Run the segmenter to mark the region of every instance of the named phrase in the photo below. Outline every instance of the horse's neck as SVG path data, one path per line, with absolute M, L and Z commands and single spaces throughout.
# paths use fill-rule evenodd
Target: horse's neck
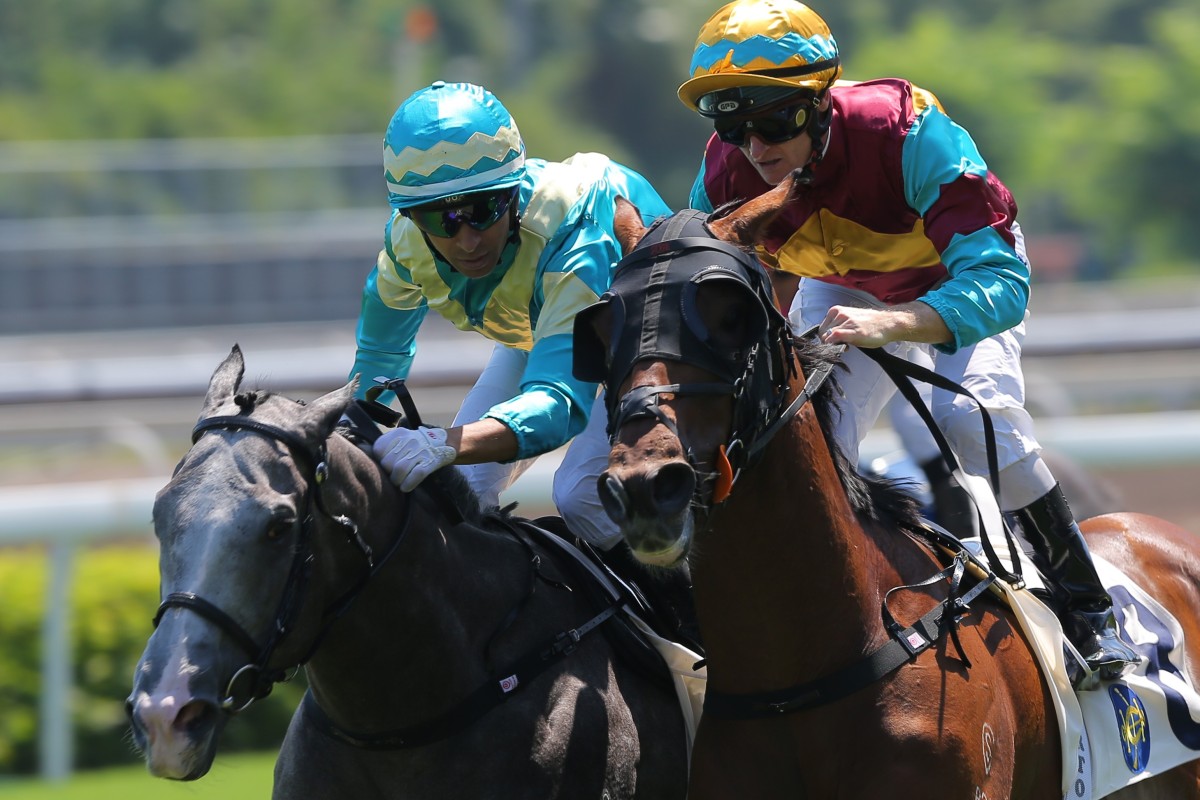
M 413 504 L 407 513 L 394 503 L 378 502 L 390 510 L 384 515 L 372 511 L 369 522 L 376 556 L 383 556 L 396 536 L 404 535 L 403 542 L 334 628 L 308 665 L 309 682 L 321 706 L 341 725 L 358 731 L 401 727 L 437 717 L 481 684 L 488 677 L 483 652 L 502 615 L 518 604 L 520 592 L 528 585 L 528 573 L 513 580 L 514 571 L 521 570 L 512 547 L 468 524 L 449 526 L 431 504 L 411 495 L 400 500 Z
M 729 672 L 723 667 L 737 664 L 737 688 L 747 691 L 747 682 L 761 682 L 763 689 L 796 682 L 798 674 L 822 674 L 864 651 L 880 628 L 878 584 L 882 563 L 875 540 L 859 525 L 836 471 L 824 439 L 810 409 L 780 433 L 765 450 L 762 461 L 742 477 L 727 503 L 715 513 L 694 574 L 712 685 L 720 687 Z

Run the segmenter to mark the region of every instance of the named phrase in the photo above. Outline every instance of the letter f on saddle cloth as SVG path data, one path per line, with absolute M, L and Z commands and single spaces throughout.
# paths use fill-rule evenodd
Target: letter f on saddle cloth
M 766 265 L 802 277 L 788 316 L 796 332 L 816 327 L 824 341 L 881 349 L 910 361 L 932 362 L 934 372 L 980 397 L 996 426 L 1000 509 L 1033 549 L 1033 561 L 1047 581 L 1049 602 L 1093 674 L 1109 680 L 1121 676 L 1139 656 L 1120 640 L 1111 602 L 1062 492 L 1043 459 L 1026 409 L 1020 358 L 1029 293 L 1029 265 L 1012 195 L 987 166 L 970 135 L 947 115 L 934 95 L 904 80 L 841 81 L 840 51 L 827 25 L 811 8 L 790 0 L 738 0 L 719 9 L 702 27 L 679 99 L 715 125 L 690 197 L 692 207 L 710 212 L 726 203 L 758 196 L 799 169 L 801 181 L 757 254 Z M 837 438 L 847 456 L 855 460 L 862 439 L 896 389 L 863 350 L 846 350 Z M 956 393 L 934 389 L 931 413 L 969 474 L 988 474 L 978 406 Z

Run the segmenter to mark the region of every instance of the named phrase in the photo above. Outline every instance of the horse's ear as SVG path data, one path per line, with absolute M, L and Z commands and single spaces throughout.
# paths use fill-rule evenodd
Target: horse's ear
M 623 255 L 628 255 L 645 234 L 646 229 L 642 221 L 640 213 L 636 206 L 623 197 L 618 196 L 616 200 L 613 229 L 616 237 L 622 248 Z
M 709 228 L 713 235 L 722 240 L 749 248 L 762 241 L 765 236 L 766 229 L 774 220 L 789 199 L 798 183 L 801 171 L 796 169 L 771 190 L 745 203 L 726 216 L 709 222 Z
M 357 374 L 352 380 L 342 387 L 319 397 L 306 405 L 303 410 L 303 425 L 306 431 L 312 435 L 316 441 L 322 441 L 330 436 L 348 405 L 352 400 L 359 384 L 359 379 Z
M 244 372 L 244 359 L 239 345 L 234 344 L 230 353 L 216 369 L 212 375 L 203 406 L 201 418 L 210 415 L 232 398 L 239 388 Z

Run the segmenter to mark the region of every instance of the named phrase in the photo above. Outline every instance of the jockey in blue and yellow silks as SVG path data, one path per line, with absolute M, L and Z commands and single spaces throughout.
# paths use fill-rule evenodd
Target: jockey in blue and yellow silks
M 394 113 L 384 141 L 385 169 L 393 214 L 386 228 L 385 244 L 364 289 L 353 370 L 369 383 L 373 377 L 406 378 L 416 350 L 416 334 L 430 308 L 464 331 L 474 331 L 496 343 L 489 363 L 463 403 L 451 429 L 390 430 L 375 444 L 375 452 L 397 485 L 408 492 L 440 466 L 459 464 L 485 505 L 491 505 L 536 457 L 573 440 L 554 479 L 554 501 L 572 530 L 605 550 L 620 538 L 596 496 L 596 478 L 607 465 L 608 451 L 603 404 L 596 406 L 598 386 L 572 377 L 572 326 L 575 314 L 605 292 L 621 252 L 612 230 L 616 198 L 623 197 L 638 207 L 645 225 L 671 211 L 641 175 L 599 154 L 578 154 L 560 163 L 528 158 L 514 119 L 492 93 L 476 85 L 436 83 L 411 95 Z

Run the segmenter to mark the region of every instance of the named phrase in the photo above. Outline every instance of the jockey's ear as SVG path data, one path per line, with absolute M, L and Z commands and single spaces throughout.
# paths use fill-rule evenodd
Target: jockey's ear
M 646 228 L 642 222 L 640 213 L 636 206 L 623 197 L 617 196 L 614 215 L 614 233 L 622 248 L 623 255 L 628 255 L 645 234 Z

